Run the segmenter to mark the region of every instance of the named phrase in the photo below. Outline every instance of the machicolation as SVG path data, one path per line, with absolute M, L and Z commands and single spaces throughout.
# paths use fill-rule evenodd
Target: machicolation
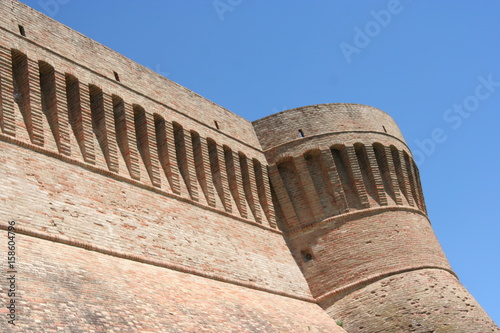
M 379 332 L 498 332 L 496 325 L 456 278 L 431 228 L 421 188 L 418 169 L 396 123 L 386 113 L 369 106 L 353 104 L 323 104 L 287 110 L 252 123 L 16 1 L 0 1 L 0 158 L 3 178 L 0 194 L 1 227 L 7 238 L 15 223 L 16 270 L 15 326 L 7 322 L 10 309 L 2 305 L 1 332 Z M 0 294 L 7 295 L 8 284 L 3 280 Z

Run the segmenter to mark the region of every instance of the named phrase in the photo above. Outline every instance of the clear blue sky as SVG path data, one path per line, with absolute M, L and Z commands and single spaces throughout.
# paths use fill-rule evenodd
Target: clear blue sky
M 24 0 L 23 2 L 124 55 L 244 117 L 253 120 L 290 108 L 321 103 L 348 102 L 372 105 L 386 111 L 397 121 L 419 165 L 429 214 L 434 229 L 454 270 L 462 282 L 496 322 L 500 323 L 499 297 L 500 249 L 499 199 L 500 179 L 500 5 L 500 1 L 454 1 L 410 0 L 356 1 L 348 0 L 326 1 L 279 1 L 221 0 L 212 1 L 52 0 Z

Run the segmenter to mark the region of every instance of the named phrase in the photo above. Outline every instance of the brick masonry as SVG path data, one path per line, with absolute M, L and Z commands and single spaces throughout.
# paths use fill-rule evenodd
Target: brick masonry
M 458 322 L 473 319 L 478 333 L 499 330 L 455 278 L 428 221 L 416 164 L 397 126 L 388 115 L 372 107 L 350 104 L 325 104 L 284 111 L 252 123 L 16 1 L 1 0 L 0 9 L 0 165 L 3 180 L 0 186 L 0 227 L 6 235 L 7 221 L 16 220 L 18 281 L 16 328 L 7 323 L 7 308 L 2 304 L 0 327 L 2 331 L 129 332 L 345 332 L 336 320 L 349 332 L 447 332 L 476 332 Z M 7 294 L 6 283 L 0 284 L 2 298 Z M 422 313 L 417 307 L 433 309 Z
M 392 119 L 382 111 L 368 106 L 349 104 L 325 104 L 292 109 L 255 121 L 254 125 L 269 164 L 277 221 L 291 251 L 309 285 L 313 297 L 332 317 L 344 321 L 347 332 L 495 332 L 499 329 L 462 286 L 451 269 L 428 220 L 417 167 L 401 133 Z

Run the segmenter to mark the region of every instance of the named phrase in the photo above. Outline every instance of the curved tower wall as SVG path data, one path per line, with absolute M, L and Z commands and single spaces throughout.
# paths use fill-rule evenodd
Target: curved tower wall
M 267 158 L 278 224 L 318 303 L 333 317 L 344 322 L 344 327 L 350 332 L 394 332 L 450 329 L 450 332 L 465 332 L 459 322 L 463 320 L 473 320 L 478 326 L 471 331 L 486 332 L 494 327 L 488 317 L 457 280 L 434 234 L 427 216 L 417 167 L 397 125 L 387 114 L 373 107 L 351 104 L 325 104 L 298 108 L 279 113 L 253 122 Z

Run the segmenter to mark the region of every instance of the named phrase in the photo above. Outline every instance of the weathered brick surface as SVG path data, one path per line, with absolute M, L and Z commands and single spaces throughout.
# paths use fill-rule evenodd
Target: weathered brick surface
M 477 302 L 459 282 L 454 276 L 443 270 L 429 269 L 424 269 L 391 276 L 367 285 L 338 300 L 333 306 L 327 307 L 327 312 L 343 321 L 345 329 L 350 333 L 364 332 L 377 333 L 424 332 L 447 333 L 478 333 L 499 332 L 498 328 L 491 320 Z
M 477 304 L 456 279 L 443 253 L 427 218 L 417 169 L 406 144 L 394 121 L 382 111 L 368 106 L 341 104 L 329 104 L 304 107 L 286 111 L 253 122 L 264 149 L 271 171 L 271 181 L 276 197 L 275 205 L 278 212 L 278 224 L 284 232 L 287 243 L 303 273 L 317 302 L 333 317 L 345 323 L 348 332 L 488 332 L 499 330 Z M 466 322 L 475 326 L 471 330 Z
M 288 110 L 251 123 L 14 0 L 0 0 L 0 227 L 4 235 L 8 220 L 16 220 L 18 252 L 18 330 L 25 332 L 131 332 L 345 332 L 330 317 L 343 321 L 351 332 L 449 332 L 487 332 L 497 328 L 455 279 L 427 220 L 418 171 L 396 123 L 385 113 L 373 107 L 351 104 L 325 104 Z M 13 328 L 0 319 L 0 332 Z M 474 319 L 474 330 L 460 322 Z M 5 294 L 5 280 L 0 293 Z
M 17 240 L 18 247 L 19 271 L 17 277 L 19 292 L 17 308 L 18 319 L 15 330 L 5 324 L 6 309 L 2 306 L 0 313 L 0 330 L 5 333 L 16 332 L 66 332 L 70 333 L 105 332 L 170 332 L 174 333 L 223 332 L 318 332 L 345 332 L 316 304 L 251 289 L 120 258 L 19 234 Z M 1 283 L 0 294 L 5 295 L 5 284 Z
M 373 278 L 400 271 L 425 267 L 437 267 L 447 270 L 451 270 L 447 261 L 434 235 L 428 219 L 415 211 L 393 210 L 395 211 L 377 210 L 343 215 L 306 230 L 298 230 L 288 236 L 289 244 L 296 251 L 295 256 L 300 257 L 299 251 L 308 251 L 315 259 L 304 263 L 302 259 L 298 260 L 302 270 L 309 284 L 314 297 L 321 298 L 328 298 L 329 294 L 343 291 Z
M 235 161 L 235 186 L 225 183 L 226 175 L 221 175 L 224 194 L 231 189 L 233 198 L 225 198 L 217 205 L 209 193 L 211 179 L 206 180 L 204 175 L 210 171 L 211 165 L 194 159 L 203 157 L 193 145 L 192 138 L 195 134 L 202 152 L 209 139 L 219 146 L 228 147 L 237 157 L 240 153 L 262 165 L 267 165 L 251 123 L 127 59 L 122 56 L 14 1 L 3 1 L 0 8 L 7 11 L 0 19 L 3 28 L 0 43 L 4 65 L 0 66 L 2 81 L 2 110 L 0 120 L 4 133 L 24 142 L 41 146 L 51 152 L 67 156 L 72 159 L 94 165 L 104 172 L 110 171 L 117 174 L 183 197 L 261 224 L 260 214 L 248 214 L 249 198 L 245 198 L 239 162 Z M 118 80 L 102 69 L 121 65 L 125 69 Z M 172 127 L 182 128 L 182 138 L 175 139 Z M 19 35 L 19 25 L 23 25 L 26 37 Z M 230 201 L 238 204 L 239 211 L 230 208 Z M 12 125 L 12 112 L 17 119 Z M 88 56 L 89 49 L 95 57 Z M 253 178 L 254 183 L 246 185 L 257 187 Z M 157 93 L 161 89 L 165 89 L 165 93 Z M 68 121 L 72 127 L 68 133 Z M 135 78 L 127 81 L 129 75 Z M 53 41 L 59 38 L 59 44 Z
M 21 227 L 96 245 L 108 249 L 177 265 L 193 270 L 212 273 L 224 278 L 240 281 L 302 297 L 310 297 L 307 284 L 291 256 L 280 233 L 264 227 L 257 227 L 216 211 L 210 211 L 201 206 L 195 206 L 188 202 L 176 200 L 144 188 L 116 180 L 28 149 L 0 141 L 0 169 L 6 179 L 0 186 L 0 213 L 3 221 L 16 220 Z

